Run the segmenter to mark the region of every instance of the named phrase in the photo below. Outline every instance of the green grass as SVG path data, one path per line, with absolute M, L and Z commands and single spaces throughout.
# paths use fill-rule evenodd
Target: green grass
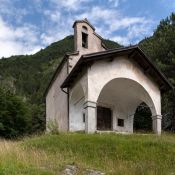
M 165 134 L 161 136 L 151 135 L 128 135 L 106 134 L 99 134 L 89 135 L 77 133 L 68 133 L 70 134 L 50 135 L 36 136 L 36 137 L 24 139 L 23 141 L 17 142 L 0 141 L 0 175 L 11 175 L 13 174 L 18 175 L 22 174 L 29 175 L 59 175 L 64 166 L 68 164 L 75 164 L 79 169 L 79 174 L 83 174 L 83 171 L 87 169 L 93 169 L 102 171 L 110 175 L 150 175 L 173 175 L 175 172 L 175 135 Z

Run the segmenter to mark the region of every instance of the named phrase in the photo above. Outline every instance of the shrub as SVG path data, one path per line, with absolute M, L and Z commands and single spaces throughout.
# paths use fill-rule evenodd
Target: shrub
M 49 133 L 54 134 L 59 134 L 59 128 L 58 123 L 56 119 L 52 120 L 49 120 L 47 124 L 47 128 Z
M 29 130 L 31 122 L 30 111 L 26 103 L 19 97 L 15 95 L 9 91 L 4 89 L 0 89 L 0 135 L 1 137 L 10 138 L 14 138 L 25 135 Z

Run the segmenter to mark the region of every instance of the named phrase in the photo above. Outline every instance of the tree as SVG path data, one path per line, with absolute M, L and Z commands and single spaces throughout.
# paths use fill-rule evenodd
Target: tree
M 172 13 L 170 16 L 165 19 L 161 21 L 154 33 L 153 36 L 145 39 L 139 43 L 140 46 L 152 60 L 161 70 L 167 77 L 171 83 L 175 86 L 175 31 L 175 13 Z M 171 92 L 167 92 L 167 93 L 163 95 L 162 101 L 163 125 L 164 129 L 166 129 L 175 130 L 175 103 L 173 89 Z M 174 123 L 174 125 L 171 124 Z
M 27 134 L 30 129 L 31 119 L 30 111 L 26 104 L 23 102 L 21 98 L 15 95 L 9 91 L 1 88 L 0 91 L 0 135 L 1 137 L 10 138 L 15 138 L 21 136 L 25 136 L 23 135 Z

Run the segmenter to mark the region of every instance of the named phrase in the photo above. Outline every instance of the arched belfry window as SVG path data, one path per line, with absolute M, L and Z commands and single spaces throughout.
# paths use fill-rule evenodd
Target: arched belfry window
M 83 26 L 82 29 L 82 47 L 87 48 L 88 48 L 88 30 L 86 26 Z

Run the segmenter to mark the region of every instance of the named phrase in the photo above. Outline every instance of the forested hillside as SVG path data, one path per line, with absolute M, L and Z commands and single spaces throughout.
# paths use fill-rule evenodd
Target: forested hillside
M 40 132 L 44 130 L 45 126 L 45 110 L 43 94 L 56 68 L 66 52 L 73 52 L 73 36 L 68 36 L 62 40 L 52 44 L 46 48 L 41 50 L 33 55 L 29 55 L 13 56 L 9 58 L 4 58 L 0 59 L 0 99 L 3 101 L 0 101 L 0 136 L 10 137 L 14 137 L 23 134 L 30 134 L 36 132 Z M 108 48 L 113 48 L 120 47 L 120 45 L 112 41 L 108 40 L 104 40 L 104 42 Z M 23 115 L 24 119 L 23 123 L 22 123 L 16 127 L 15 122 L 18 121 L 19 123 L 22 116 Z M 22 132 L 18 132 L 20 127 L 23 128 L 28 128 Z M 20 111 L 21 107 L 17 104 L 20 103 L 23 108 L 16 116 L 16 111 Z M 28 120 L 26 122 L 26 116 L 23 111 L 26 111 Z M 12 109 L 9 115 L 9 112 L 12 106 L 15 106 L 13 111 Z M 13 98 L 13 105 L 10 103 Z M 8 128 L 12 128 L 10 132 Z M 10 133 L 6 135 L 2 133 Z
M 14 137 L 19 135 L 30 134 L 43 131 L 45 127 L 45 108 L 43 94 L 56 68 L 66 52 L 73 52 L 73 36 L 68 36 L 62 40 L 54 43 L 44 49 L 42 49 L 34 55 L 29 55 L 13 56 L 9 58 L 4 58 L 0 59 L 0 130 L 1 136 L 10 137 Z M 175 85 L 175 14 L 171 14 L 171 16 L 161 21 L 157 28 L 154 32 L 152 36 L 140 41 L 139 45 L 144 51 L 168 78 L 173 85 Z M 162 102 L 163 114 L 163 125 L 164 129 L 172 129 L 173 110 L 175 107 L 173 101 L 174 96 L 172 92 L 164 94 Z M 122 47 L 118 44 L 109 40 L 103 40 L 108 48 Z M 21 131 L 19 131 L 19 124 L 16 128 L 16 122 L 20 123 Z M 8 135 L 4 135 L 3 133 L 9 133 Z
M 170 16 L 160 22 L 153 34 L 153 36 L 146 38 L 139 43 L 140 46 L 144 51 L 152 60 L 166 76 L 173 85 L 174 87 L 175 85 L 175 14 L 172 13 Z M 171 90 L 171 92 L 164 94 L 162 102 L 163 121 L 163 125 L 164 129 L 172 129 L 174 130 L 175 125 L 172 126 L 172 121 L 174 114 L 175 106 L 175 102 L 173 103 L 174 99 L 174 95 Z

